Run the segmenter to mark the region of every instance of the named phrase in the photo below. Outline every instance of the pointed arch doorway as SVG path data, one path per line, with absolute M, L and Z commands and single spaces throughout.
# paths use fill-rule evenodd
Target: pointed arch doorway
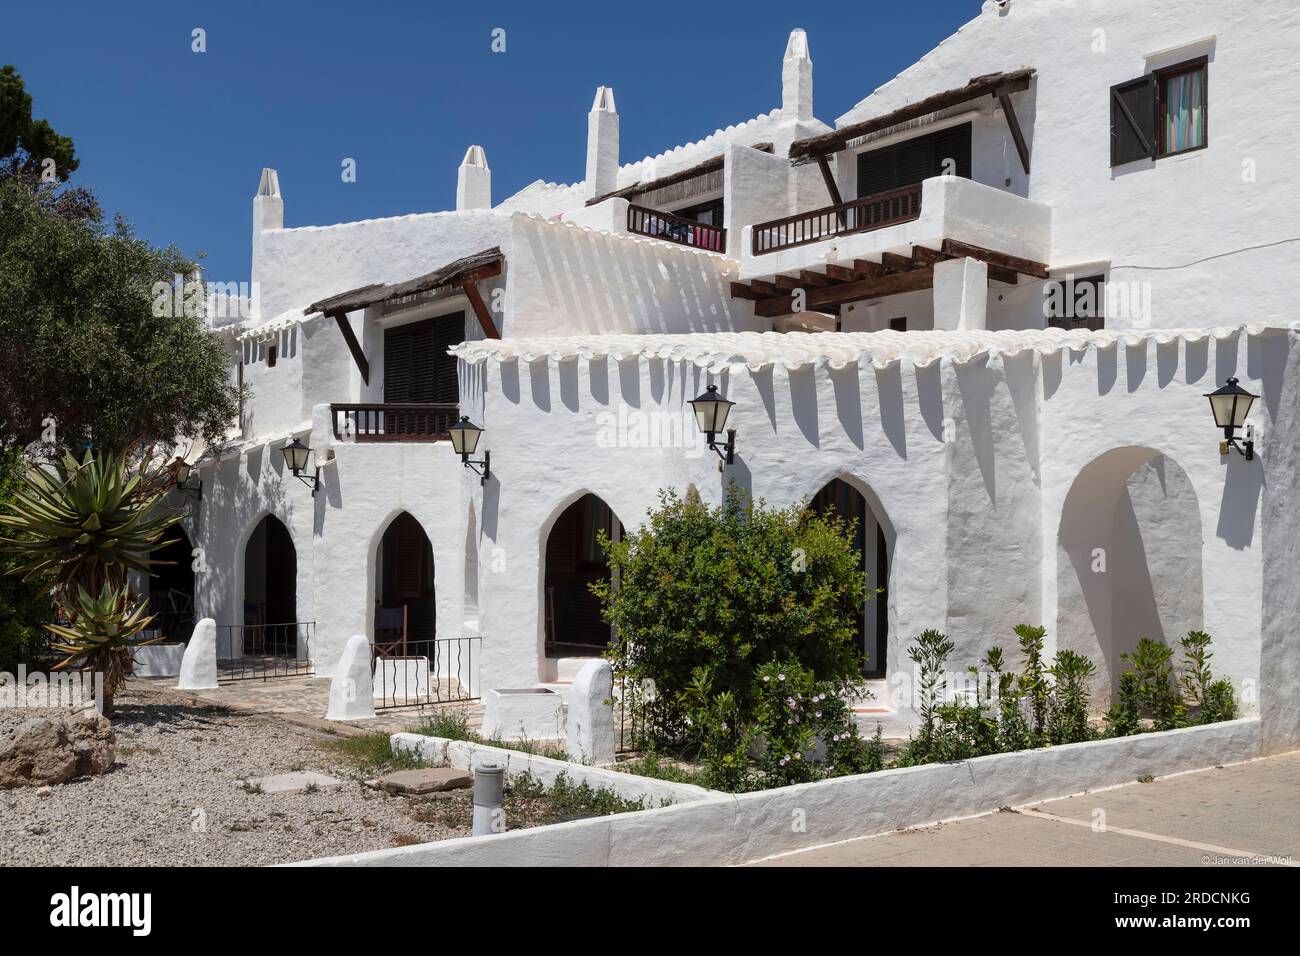
M 882 589 L 880 593 L 866 601 L 858 621 L 858 645 L 863 657 L 863 675 L 872 678 L 884 678 L 886 669 L 889 631 L 888 611 L 889 547 L 885 530 L 866 498 L 856 487 L 837 477 L 824 486 L 809 502 L 809 508 L 820 515 L 833 514 L 854 523 L 854 547 L 859 556 L 859 566 L 869 590 Z

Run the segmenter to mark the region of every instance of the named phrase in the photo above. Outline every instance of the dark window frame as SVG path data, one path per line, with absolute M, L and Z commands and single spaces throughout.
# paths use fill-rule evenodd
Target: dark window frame
M 1064 315 L 1047 317 L 1047 327 L 1064 329 L 1068 330 L 1085 328 L 1095 331 L 1105 329 L 1105 310 L 1107 277 L 1105 273 L 1097 273 L 1086 276 L 1073 277 L 1071 281 L 1074 294 L 1072 298 L 1063 302 Z M 1080 315 L 1078 309 L 1080 290 L 1085 285 L 1093 286 L 1094 290 L 1094 315 Z M 1064 277 L 1051 281 L 1064 291 L 1068 279 Z
M 1157 158 L 1162 158 L 1183 155 L 1209 147 L 1209 132 L 1208 55 L 1206 55 L 1152 71 L 1156 81 Z M 1199 71 L 1201 74 L 1202 101 L 1204 105 L 1204 140 L 1201 144 L 1170 152 L 1167 147 L 1166 136 L 1167 125 L 1166 118 L 1167 105 L 1165 94 L 1165 84 L 1168 79 L 1181 75 Z

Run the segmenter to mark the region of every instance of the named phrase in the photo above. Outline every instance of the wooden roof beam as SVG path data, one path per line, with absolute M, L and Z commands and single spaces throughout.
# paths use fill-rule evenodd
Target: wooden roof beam
M 858 300 L 932 288 L 933 282 L 933 268 L 927 267 L 902 273 L 890 274 L 876 278 L 838 284 L 807 292 L 805 296 L 805 308 L 810 311 L 822 310 Z M 756 302 L 755 314 L 766 317 L 776 317 L 793 313 L 794 295 L 785 295 Z
M 1045 263 L 1014 256 L 951 239 L 945 239 L 942 244 L 942 252 L 951 256 L 972 258 L 1022 274 L 1045 280 L 1049 277 L 1048 267 Z

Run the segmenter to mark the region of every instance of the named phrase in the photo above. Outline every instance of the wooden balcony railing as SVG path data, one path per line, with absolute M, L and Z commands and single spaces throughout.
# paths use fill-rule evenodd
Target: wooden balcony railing
M 428 442 L 448 439 L 448 428 L 457 421 L 459 415 L 458 404 L 331 404 L 333 431 L 336 439 L 360 442 Z
M 671 214 L 635 205 L 629 205 L 628 211 L 627 226 L 629 232 L 682 244 L 714 252 L 726 252 L 726 230 L 721 228 Z
M 915 219 L 920 215 L 922 187 L 918 184 L 900 189 L 860 198 L 849 202 L 754 225 L 752 229 L 752 254 L 756 256 L 848 234 L 869 231 Z

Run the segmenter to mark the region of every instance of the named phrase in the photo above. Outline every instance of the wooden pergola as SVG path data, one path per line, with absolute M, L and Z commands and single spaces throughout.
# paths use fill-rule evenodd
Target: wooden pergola
M 796 290 L 802 290 L 804 310 L 837 313 L 841 305 L 860 300 L 932 288 L 935 263 L 962 257 L 986 262 L 990 280 L 1015 285 L 1022 274 L 1040 279 L 1048 278 L 1047 264 L 945 238 L 938 250 L 918 245 L 912 247 L 910 255 L 883 252 L 880 262 L 860 259 L 849 265 L 826 264 L 823 271 L 802 270 L 796 275 L 777 275 L 770 279 L 731 283 L 731 296 L 754 301 L 756 316 L 779 317 L 793 313 Z
M 1035 74 L 1035 69 L 1026 68 L 1014 71 L 989 74 L 973 78 L 964 86 L 938 93 L 885 114 L 790 144 L 789 155 L 793 165 L 818 164 L 834 205 L 841 206 L 843 202 L 829 163 L 829 156 L 847 148 L 853 141 L 938 112 L 988 96 L 998 99 L 1023 168 L 1027 174 L 1030 168 L 1029 149 L 1011 99 L 1013 94 L 1027 90 Z
M 347 318 L 350 312 L 423 294 L 441 291 L 459 290 L 464 293 L 487 338 L 500 339 L 500 334 L 477 286 L 479 281 L 500 275 L 505 257 L 499 247 L 490 248 L 456 260 L 432 272 L 395 284 L 372 284 L 335 295 L 314 303 L 304 310 L 305 316 L 317 313 L 334 318 L 365 383 L 369 385 L 369 364 Z

